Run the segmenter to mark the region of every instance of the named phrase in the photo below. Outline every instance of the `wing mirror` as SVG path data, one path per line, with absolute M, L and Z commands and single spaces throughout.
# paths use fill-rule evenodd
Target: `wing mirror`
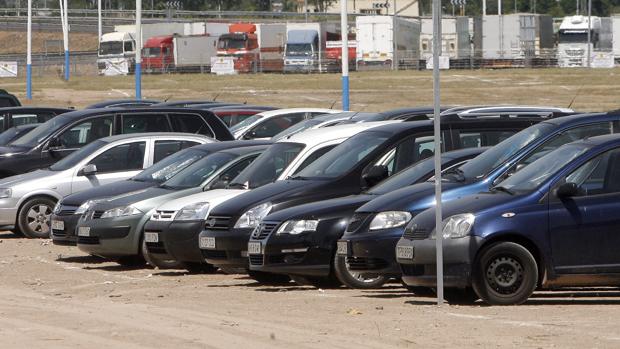
M 556 196 L 560 198 L 567 198 L 576 196 L 580 195 L 581 191 L 579 187 L 576 183 L 568 182 L 559 186 L 556 191 Z
M 242 137 L 245 140 L 251 140 L 255 138 L 256 138 L 256 131 L 251 131 L 247 133 Z
M 366 186 L 367 187 L 371 187 L 388 177 L 388 171 L 387 166 L 381 165 L 377 165 L 370 168 L 368 172 L 362 176 L 362 178 Z
M 87 164 L 78 172 L 78 176 L 91 176 L 96 174 L 97 173 L 97 169 L 96 165 L 92 164 Z
M 57 150 L 62 148 L 62 144 L 59 138 L 52 138 L 48 143 L 48 150 L 51 151 Z

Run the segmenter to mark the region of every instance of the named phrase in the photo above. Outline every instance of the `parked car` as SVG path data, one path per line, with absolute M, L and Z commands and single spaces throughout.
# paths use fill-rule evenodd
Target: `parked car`
M 198 135 L 169 133 L 150 133 L 112 136 L 97 140 L 66 157 L 48 168 L 6 178 L 0 180 L 2 199 L 0 203 L 0 226 L 6 226 L 31 238 L 49 237 L 50 233 L 49 223 L 51 214 L 57 201 L 66 195 L 97 186 L 123 180 L 132 176 L 153 163 L 153 150 L 155 143 L 176 140 L 185 141 L 189 146 L 214 141 L 210 138 Z
M 18 139 L 12 142 L 9 146 L 0 148 L 0 178 L 31 171 L 35 169 L 45 168 L 94 140 L 108 136 L 118 134 L 153 132 L 179 132 L 200 134 L 219 140 L 232 140 L 233 138 L 229 130 L 219 118 L 210 112 L 202 110 L 175 108 L 110 108 L 74 111 L 62 114 L 44 123 Z
M 215 108 L 210 110 L 222 120 L 229 128 L 245 120 L 250 117 L 264 111 L 256 109 L 235 108 L 225 109 Z
M 222 103 L 226 103 L 224 102 L 219 102 L 211 100 L 180 100 L 176 101 L 165 101 L 157 104 L 151 105 L 154 107 L 181 107 L 179 108 L 192 107 L 192 108 L 196 105 L 203 105 L 212 104 L 216 105 Z M 196 109 L 200 109 L 202 108 L 198 108 Z
M 274 141 L 282 139 L 307 130 L 328 127 L 343 123 L 343 122 L 358 116 L 362 116 L 375 113 L 346 112 L 340 112 L 342 113 L 326 114 L 317 116 L 311 119 L 306 119 L 282 131 L 271 138 Z
M 620 225 L 617 215 L 620 205 L 620 136 L 616 134 L 594 137 L 562 146 L 534 162 L 529 166 L 494 186 L 486 193 L 481 193 L 448 202 L 443 207 L 444 220 L 442 226 L 444 265 L 444 283 L 448 291 L 457 288 L 492 305 L 511 305 L 524 303 L 537 288 L 548 289 L 575 286 L 618 286 L 620 259 L 617 249 Z M 396 246 L 396 254 L 403 271 L 403 282 L 414 287 L 432 287 L 436 286 L 435 227 L 435 209 L 429 209 L 416 216 L 407 227 L 403 237 Z M 476 293 L 466 292 L 471 286 Z
M 3 89 L 0 89 L 0 108 L 6 107 L 10 107 L 21 106 L 21 104 L 17 97 L 11 94 L 7 91 Z
M 8 129 L 1 133 L 0 134 L 0 146 L 5 146 L 9 144 L 13 141 L 21 137 L 32 130 L 40 125 L 38 122 L 34 124 L 28 124 L 19 126 L 15 126 Z
M 288 180 L 276 182 L 251 191 L 219 205 L 210 212 L 207 226 L 200 236 L 208 263 L 229 268 L 248 268 L 249 264 L 262 264 L 261 243 L 248 244 L 249 236 L 266 215 L 286 208 L 310 202 L 357 194 L 418 161 L 433 155 L 433 123 L 429 120 L 412 122 L 401 122 L 393 121 L 388 125 L 375 128 L 357 134 L 330 151 Z M 541 118 L 529 117 L 494 120 L 453 115 L 442 118 L 442 124 L 445 150 L 493 145 L 522 129 L 541 120 Z M 250 275 L 260 281 L 268 282 L 274 274 L 251 271 Z M 266 234 L 270 233 L 273 226 L 265 227 Z
M 290 109 L 281 109 L 263 112 L 250 117 L 239 123 L 231 127 L 231 131 L 236 139 L 265 139 L 270 138 L 301 121 L 312 118 L 319 115 L 342 112 L 340 110 L 313 108 L 292 108 Z
M 216 142 L 193 146 L 189 143 L 181 140 L 172 141 L 155 141 L 153 156 L 154 165 L 126 180 L 96 187 L 66 196 L 58 202 L 51 217 L 52 225 L 58 228 L 52 230 L 52 240 L 55 245 L 76 245 L 77 241 L 76 228 L 79 218 L 94 201 L 145 190 L 151 187 L 155 187 L 170 179 L 188 166 L 213 153 L 232 148 L 250 146 L 251 142 L 239 141 Z
M 314 285 L 318 287 L 341 283 L 340 278 L 353 278 L 357 281 L 372 285 L 372 279 L 364 278 L 356 274 L 335 274 L 332 266 L 336 252 L 336 241 L 343 235 L 347 223 L 357 208 L 378 196 L 403 187 L 427 180 L 434 175 L 434 157 L 429 157 L 416 163 L 358 195 L 353 195 L 296 206 L 269 214 L 263 219 L 260 229 L 254 230 L 248 244 L 261 243 L 262 263 L 256 263 L 259 259 L 250 259 L 250 270 L 291 275 L 297 283 Z M 460 165 L 489 148 L 469 148 L 442 153 L 442 169 L 446 170 Z M 267 236 L 261 228 L 275 226 Z
M 442 181 L 442 201 L 447 202 L 463 196 L 485 191 L 552 150 L 564 144 L 580 139 L 615 132 L 615 126 L 620 120 L 620 114 L 607 113 L 568 116 L 547 120 L 520 132 L 460 167 L 448 173 Z M 347 262 L 342 264 L 350 270 L 362 274 L 378 275 L 387 278 L 400 276 L 401 272 L 395 259 L 394 246 L 403 233 L 404 226 L 370 230 L 370 224 L 381 212 L 407 212 L 413 216 L 431 207 L 434 203 L 434 181 L 418 184 L 389 193 L 373 200 L 358 209 L 341 240 L 339 250 Z
M 0 132 L 7 130 L 13 127 L 31 124 L 43 123 L 51 119 L 60 114 L 72 111 L 72 109 L 60 108 L 38 107 L 6 107 L 4 108 L 0 108 Z
M 93 202 L 79 219 L 77 229 L 77 245 L 79 249 L 87 253 L 117 260 L 121 264 L 141 260 L 146 248 L 143 233 L 144 226 L 153 213 L 153 209 L 165 202 L 203 191 L 209 190 L 227 178 L 233 178 L 251 163 L 269 146 L 270 142 L 247 142 L 247 146 L 240 146 L 215 152 L 192 164 L 173 177 L 157 187 L 152 187 L 140 192 L 110 198 Z
M 114 108 L 126 108 L 145 107 L 160 103 L 162 102 L 156 100 L 140 99 L 120 99 L 116 100 L 108 100 L 100 102 L 88 106 L 84 109 Z
M 156 266 L 164 267 L 168 264 L 157 264 L 157 259 L 164 261 L 176 260 L 186 267 L 194 270 L 202 268 L 210 269 L 209 265 L 205 265 L 204 259 L 198 244 L 198 236 L 205 226 L 205 217 L 188 222 L 176 218 L 179 212 L 185 207 L 193 205 L 203 205 L 208 204 L 205 214 L 222 202 L 275 181 L 284 180 L 302 170 L 318 158 L 352 136 L 364 131 L 387 124 L 383 122 L 354 125 L 337 126 L 324 130 L 311 130 L 275 143 L 249 166 L 235 178 L 230 181 L 226 189 L 217 189 L 167 202 L 157 208 L 155 213 L 145 227 L 145 231 L 157 235 L 157 244 L 146 243 L 148 255 L 152 256 Z

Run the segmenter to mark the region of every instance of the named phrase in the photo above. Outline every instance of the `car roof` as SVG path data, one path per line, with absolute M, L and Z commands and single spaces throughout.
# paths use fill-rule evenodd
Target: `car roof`
M 108 143 L 130 139 L 135 139 L 162 138 L 183 138 L 198 138 L 218 142 L 212 138 L 203 135 L 186 133 L 170 132 L 153 132 L 151 133 L 138 133 L 122 134 L 105 137 L 98 139 Z
M 145 105 L 150 105 L 159 103 L 161 102 L 156 100 L 140 99 L 117 99 L 113 100 L 107 100 L 95 103 L 83 109 L 91 109 L 102 108 L 119 104 L 125 104 L 142 103 Z
M 36 110 L 45 111 L 64 111 L 65 113 L 75 111 L 75 109 L 59 107 L 49 107 L 29 106 L 14 106 L 10 107 L 4 107 L 0 108 L 0 112 L 8 112 L 31 111 L 38 111 Z
M 299 112 L 313 112 L 332 113 L 336 113 L 343 112 L 340 110 L 331 109 L 323 108 L 288 108 L 286 109 L 278 109 L 269 111 L 265 111 L 259 114 L 264 117 L 271 117 L 280 115 L 285 114 Z
M 601 121 L 620 120 L 620 112 L 608 112 L 606 113 L 589 113 L 579 114 L 564 116 L 560 118 L 556 118 L 545 120 L 544 123 L 549 123 L 554 124 L 558 126 L 569 126 L 575 124 L 580 124 Z
M 190 105 L 209 104 L 222 103 L 224 102 L 220 102 L 211 100 L 175 100 L 173 101 L 167 101 L 161 102 L 155 105 L 155 106 L 160 107 L 171 106 Z
M 223 152 L 233 154 L 240 156 L 260 151 L 264 150 L 269 147 L 272 143 L 266 143 L 268 144 L 257 145 L 253 145 L 241 146 L 233 148 L 229 148 L 220 150 L 220 152 Z
M 214 152 L 235 148 L 256 146 L 263 145 L 270 145 L 274 143 L 269 140 L 235 140 L 231 141 L 226 141 L 210 143 L 195 146 L 191 148 L 207 151 Z
M 595 146 L 607 144 L 605 143 L 615 143 L 620 142 L 620 134 L 605 134 L 607 135 L 603 135 L 585 138 L 573 143 L 581 143 Z
M 54 118 L 59 120 L 66 119 L 70 121 L 97 115 L 115 113 L 140 113 L 151 112 L 174 113 L 181 113 L 190 111 L 197 112 L 208 113 L 209 111 L 198 109 L 174 107 L 164 107 L 147 106 L 143 107 L 129 108 L 114 107 L 110 108 L 88 109 L 70 111 L 59 115 Z
M 288 138 L 283 138 L 277 142 L 291 142 L 307 144 L 317 144 L 329 141 L 331 140 L 345 138 L 370 129 L 388 126 L 392 123 L 401 123 L 397 121 L 381 121 L 377 122 L 373 122 L 350 124 L 332 126 L 332 127 L 308 130 L 295 134 Z

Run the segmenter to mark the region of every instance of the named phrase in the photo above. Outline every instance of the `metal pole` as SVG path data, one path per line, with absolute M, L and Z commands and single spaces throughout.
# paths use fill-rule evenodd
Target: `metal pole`
M 68 13 L 68 0 L 64 0 L 64 28 L 63 35 L 65 62 L 65 80 L 68 81 L 70 77 L 70 71 L 69 48 L 69 36 Z
M 32 0 L 28 0 L 27 36 L 27 51 L 26 70 L 26 74 L 27 82 L 26 89 L 27 99 L 30 100 L 32 99 L 32 84 L 31 57 L 32 35 Z
M 348 29 L 347 6 L 347 0 L 341 0 L 341 47 L 342 81 L 342 108 L 345 112 L 349 110 L 349 70 Z
M 394 14 L 393 18 L 394 22 L 393 31 L 393 63 L 392 67 L 394 70 L 398 70 L 398 35 L 397 35 L 399 28 L 397 14 L 396 0 L 393 0 L 394 6 Z
M 434 125 L 434 144 L 435 152 L 434 156 L 435 170 L 435 190 L 436 210 L 435 214 L 436 232 L 436 257 L 437 279 L 437 304 L 442 306 L 444 293 L 443 286 L 443 235 L 442 226 L 441 177 L 441 140 L 440 117 L 440 81 L 439 58 L 441 54 L 441 15 L 441 0 L 433 0 L 432 18 L 433 20 L 433 73 Z
M 136 99 L 141 99 L 141 54 L 142 42 L 141 21 L 141 17 L 142 5 L 141 0 L 136 0 L 136 37 L 135 60 L 135 93 Z
M 305 18 L 305 22 L 308 22 L 308 4 L 307 0 L 304 0 L 304 8 Z
M 588 0 L 588 28 L 587 39 L 588 43 L 587 50 L 587 67 L 591 69 L 591 13 L 592 1 Z
M 101 41 L 102 31 L 102 9 L 101 0 L 97 0 L 98 4 L 98 39 L 99 43 Z
M 482 0 L 482 15 L 483 17 L 486 16 L 486 0 Z

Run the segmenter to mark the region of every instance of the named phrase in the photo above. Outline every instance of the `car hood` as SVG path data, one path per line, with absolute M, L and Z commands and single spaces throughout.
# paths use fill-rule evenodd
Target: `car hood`
M 217 190 L 213 190 L 197 193 L 192 195 L 186 196 L 170 201 L 164 203 L 157 207 L 157 210 L 166 211 L 177 211 L 188 205 L 201 202 L 210 202 L 210 209 L 227 200 L 242 194 L 248 190 L 230 189 L 231 190 L 223 189 L 219 189 Z
M 26 186 L 28 190 L 32 190 L 42 188 L 48 188 L 54 185 L 54 181 L 56 177 L 63 177 L 69 175 L 64 171 L 35 170 L 35 171 L 30 172 L 9 177 L 0 180 L 0 188 L 14 188 L 20 186 Z
M 20 154 L 22 154 L 27 152 L 31 149 L 25 147 L 9 146 L 1 146 L 0 149 L 0 157 L 9 157 L 13 155 Z
M 115 197 L 127 193 L 142 192 L 144 189 L 158 185 L 154 182 L 142 182 L 130 180 L 121 181 L 107 184 L 96 187 L 73 194 L 66 196 L 62 201 L 62 205 L 75 206 L 79 206 L 89 200 L 94 200 Z
M 272 213 L 265 217 L 264 221 L 284 221 L 292 219 L 328 219 L 337 216 L 350 215 L 359 207 L 377 197 L 377 195 L 361 194 L 359 195 L 352 195 L 344 197 L 320 201 L 310 203 L 292 207 Z
M 136 191 L 111 197 L 105 200 L 100 201 L 92 208 L 96 210 L 103 210 L 137 204 L 153 198 L 162 196 L 179 191 L 158 187 L 152 187 Z

